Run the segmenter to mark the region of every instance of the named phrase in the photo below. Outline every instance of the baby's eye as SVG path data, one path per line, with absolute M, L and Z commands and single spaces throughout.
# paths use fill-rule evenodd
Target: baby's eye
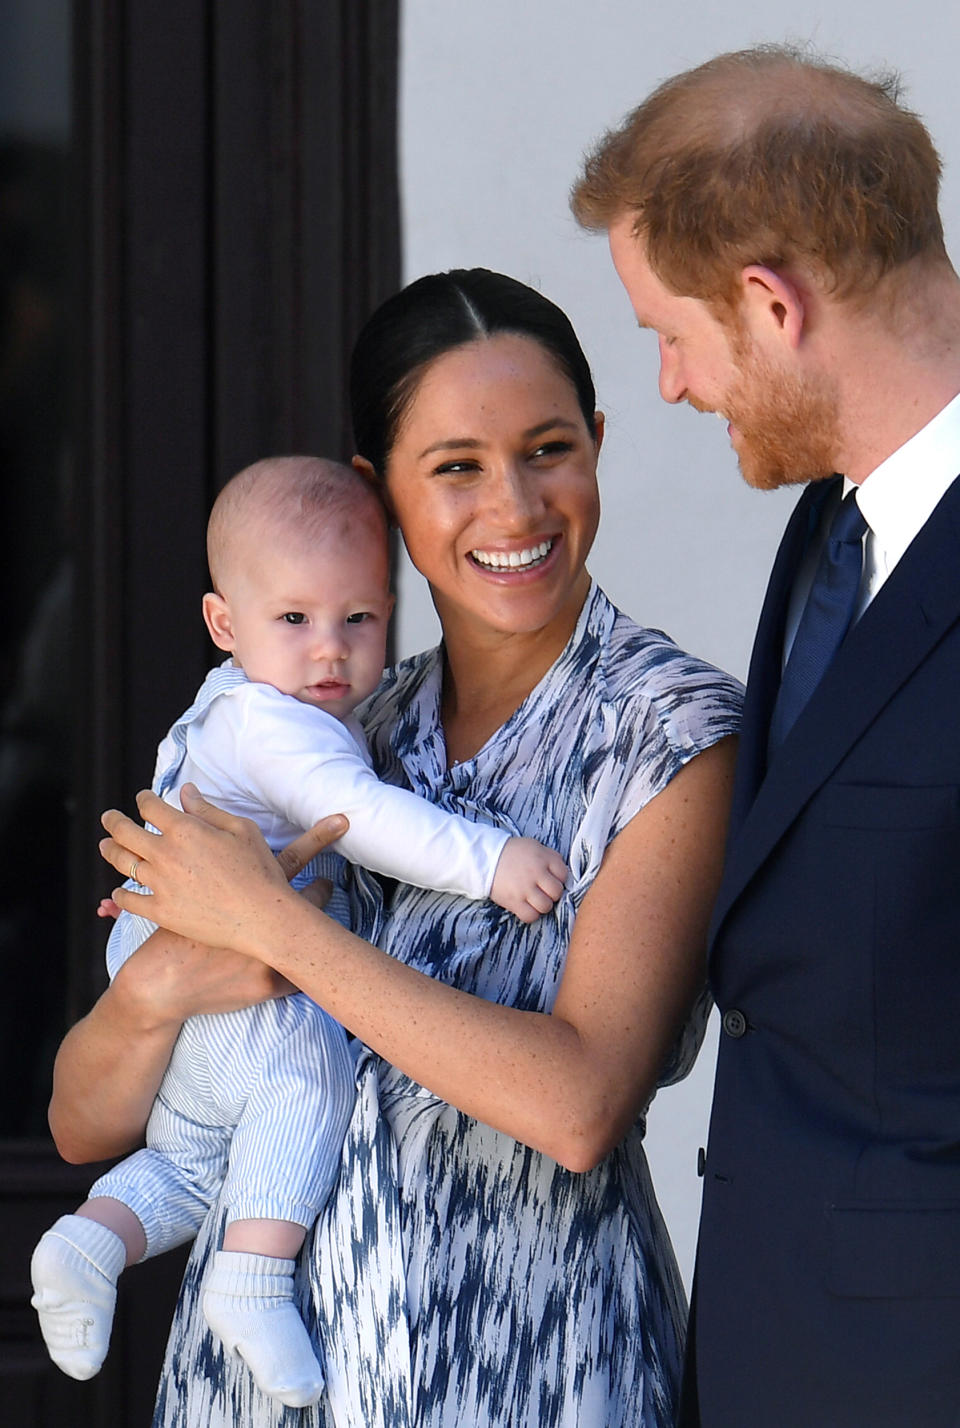
M 283 621 L 291 625 L 297 626 L 301 625 L 305 622 L 306 616 L 301 612 L 291 611 L 284 613 L 282 617 Z
M 346 618 L 346 624 L 360 624 L 369 620 L 371 616 L 369 612 L 360 611 L 349 614 Z

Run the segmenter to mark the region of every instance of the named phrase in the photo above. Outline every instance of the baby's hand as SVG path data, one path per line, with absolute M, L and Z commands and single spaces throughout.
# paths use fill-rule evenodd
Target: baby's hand
M 97 916 L 101 918 L 111 918 L 115 919 L 120 916 L 121 910 L 117 903 L 111 898 L 102 898 L 97 908 Z
M 527 923 L 532 923 L 542 914 L 548 912 L 560 897 L 564 887 L 568 870 L 558 854 L 528 837 L 511 837 L 504 846 L 497 864 L 490 894 L 491 899 Z

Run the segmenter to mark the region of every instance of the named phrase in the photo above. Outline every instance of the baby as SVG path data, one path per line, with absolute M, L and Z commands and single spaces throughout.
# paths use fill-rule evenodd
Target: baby
M 172 803 L 187 780 L 224 809 L 254 819 L 275 852 L 326 813 L 346 812 L 350 827 L 334 848 L 349 860 L 407 883 L 496 903 L 530 923 L 561 895 L 567 869 L 557 855 L 534 841 L 442 811 L 409 791 L 377 780 L 354 711 L 380 681 L 393 598 L 389 591 L 386 516 L 373 488 L 351 468 L 315 458 L 286 457 L 260 461 L 229 481 L 214 505 L 207 530 L 212 591 L 203 598 L 203 616 L 214 643 L 232 657 L 208 675 L 196 699 L 160 744 L 153 789 Z M 203 1293 L 203 1315 L 224 1346 L 242 1356 L 262 1391 L 295 1408 L 317 1401 L 323 1389 L 323 1373 L 293 1299 L 295 1257 L 335 1180 L 354 1097 L 353 1065 L 343 1029 L 299 992 L 240 1012 L 194 1017 L 183 1026 L 146 1127 L 146 1145 L 98 1180 L 77 1214 L 64 1216 L 39 1240 L 32 1263 L 35 1306 L 49 1354 L 64 1372 L 80 1380 L 95 1375 L 107 1354 L 119 1274 L 125 1266 L 192 1239 L 223 1184 L 227 1226 Z M 106 954 L 111 977 L 155 928 L 146 919 L 123 912 L 112 930 Z

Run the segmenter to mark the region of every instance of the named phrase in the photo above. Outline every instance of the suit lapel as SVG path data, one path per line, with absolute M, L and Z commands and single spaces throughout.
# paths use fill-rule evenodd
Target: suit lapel
M 818 525 L 823 505 L 842 478 L 808 487 L 794 509 L 781 540 L 765 597 L 752 652 L 742 717 L 738 757 L 731 811 L 729 841 L 733 843 L 749 812 L 765 774 L 768 728 L 780 681 L 786 616 L 793 583 L 809 542 Z
M 770 615 L 769 643 L 762 650 L 759 632 L 757 646 L 759 692 L 743 736 L 750 765 L 744 780 L 744 800 L 749 792 L 748 779 L 752 777 L 755 794 L 729 843 L 724 876 L 713 919 L 712 938 L 738 895 L 815 792 L 820 788 L 860 736 L 956 620 L 960 618 L 960 479 L 954 482 L 843 645 L 788 736 L 765 778 L 762 772 L 767 729 L 778 677 L 789 576 L 787 569 L 779 583 L 777 610 Z

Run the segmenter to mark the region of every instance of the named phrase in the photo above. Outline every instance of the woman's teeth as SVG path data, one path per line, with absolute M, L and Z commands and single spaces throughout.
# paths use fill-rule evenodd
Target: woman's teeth
M 509 552 L 487 552 L 480 550 L 472 550 L 471 555 L 478 563 L 493 569 L 511 569 L 528 568 L 541 562 L 549 553 L 553 545 L 553 539 L 544 541 L 532 548 Z

